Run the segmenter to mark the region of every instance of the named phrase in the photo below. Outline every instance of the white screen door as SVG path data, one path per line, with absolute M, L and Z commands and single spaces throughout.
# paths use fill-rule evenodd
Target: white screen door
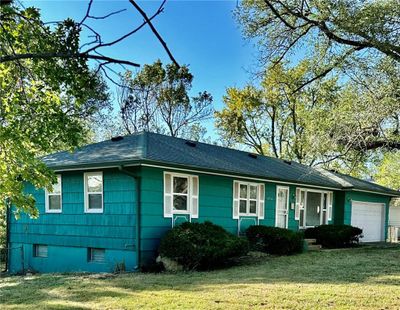
M 284 228 L 288 228 L 288 223 L 289 193 L 289 188 L 287 187 L 282 187 L 278 186 L 277 189 L 276 211 L 276 221 L 275 226 L 278 227 Z

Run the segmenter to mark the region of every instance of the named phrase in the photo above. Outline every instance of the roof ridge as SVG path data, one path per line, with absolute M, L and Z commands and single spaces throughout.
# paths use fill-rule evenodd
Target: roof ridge
M 267 158 L 283 162 L 288 160 L 297 164 L 308 167 L 307 165 L 299 163 L 299 162 L 288 159 L 284 159 L 265 155 L 250 151 L 250 150 L 247 151 L 229 147 L 219 145 L 210 143 L 193 140 L 185 138 L 172 136 L 164 134 L 153 132 L 146 132 L 153 135 L 157 135 L 165 137 L 172 138 L 185 141 L 194 141 L 195 143 L 216 147 L 232 151 L 244 153 L 247 155 L 248 153 L 255 154 L 258 156 Z

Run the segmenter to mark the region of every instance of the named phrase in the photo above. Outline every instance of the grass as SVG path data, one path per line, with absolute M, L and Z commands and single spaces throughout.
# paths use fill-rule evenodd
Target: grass
M 75 274 L 55 275 L 12 276 L 0 278 L 0 309 L 41 309 L 45 308 L 62 309 L 194 309 L 272 309 L 323 309 L 328 308 L 351 309 L 400 309 L 400 247 L 361 247 L 352 249 L 313 252 L 287 257 L 267 257 L 256 263 L 210 272 L 196 272 L 168 274 L 80 275 Z

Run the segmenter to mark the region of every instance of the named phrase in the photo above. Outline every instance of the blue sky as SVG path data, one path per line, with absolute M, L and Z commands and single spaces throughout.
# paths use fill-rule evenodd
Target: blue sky
M 166 42 L 180 64 L 187 64 L 194 75 L 193 94 L 205 90 L 209 91 L 213 96 L 215 109 L 221 109 L 223 96 L 227 87 L 234 86 L 243 86 L 250 78 L 248 71 L 254 67 L 256 52 L 252 44 L 243 39 L 238 24 L 235 20 L 232 12 L 238 3 L 234 0 L 228 1 L 219 1 L 169 0 L 165 6 L 165 11 L 154 20 L 154 24 Z M 133 29 L 142 22 L 142 18 L 127 0 L 117 0 L 113 1 L 93 0 L 92 15 L 100 16 L 121 9 L 127 10 L 106 20 L 90 21 L 90 25 L 94 27 L 102 35 L 104 42 L 117 38 Z M 145 27 L 138 33 L 119 44 L 102 50 L 107 56 L 130 60 L 141 64 L 152 63 L 158 59 L 168 63 L 168 57 L 158 41 L 149 29 Z M 87 10 L 88 0 L 76 1 L 40 1 L 22 1 L 25 6 L 35 6 L 41 9 L 43 20 L 48 21 L 60 20 L 70 17 L 76 20 L 81 20 Z M 149 16 L 156 10 L 162 1 L 139 1 Z M 208 122 L 207 126 L 212 136 L 212 124 Z

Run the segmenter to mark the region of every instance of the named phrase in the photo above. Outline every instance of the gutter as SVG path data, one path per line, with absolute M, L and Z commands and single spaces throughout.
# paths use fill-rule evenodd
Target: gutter
M 141 266 L 141 234 L 140 236 L 141 228 L 141 177 L 137 174 L 125 169 L 124 170 L 124 166 L 119 166 L 118 168 L 120 172 L 124 173 L 125 174 L 134 178 L 136 186 L 136 202 L 137 200 L 136 209 L 136 223 L 135 227 L 136 247 L 135 245 L 136 251 L 136 263 L 135 270 L 140 270 Z

